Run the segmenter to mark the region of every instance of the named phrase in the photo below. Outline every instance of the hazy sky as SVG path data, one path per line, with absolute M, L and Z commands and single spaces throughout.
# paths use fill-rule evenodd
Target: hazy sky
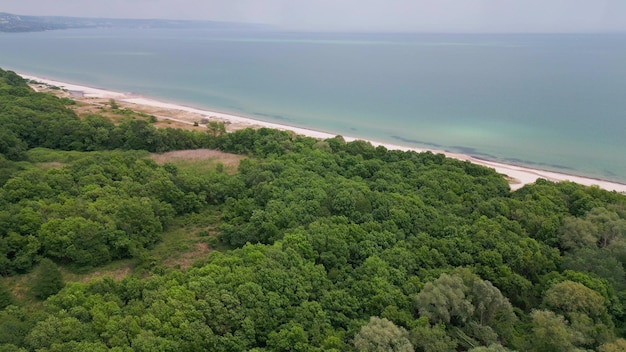
M 471 32 L 553 32 L 626 31 L 626 0 L 1 0 L 0 11 L 28 15 L 51 15 L 100 17 L 195 19 L 263 23 L 296 29 L 329 30 L 364 30 Z

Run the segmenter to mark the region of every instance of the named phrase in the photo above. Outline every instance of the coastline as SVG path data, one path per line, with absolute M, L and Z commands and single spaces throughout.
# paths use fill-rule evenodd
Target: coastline
M 267 122 L 251 118 L 205 109 L 200 109 L 153 99 L 126 93 L 112 91 L 104 89 L 91 87 L 44 78 L 17 72 L 20 76 L 26 79 L 43 83 L 47 85 L 59 87 L 71 92 L 77 92 L 87 98 L 115 99 L 117 101 L 140 106 L 147 106 L 195 114 L 211 119 L 216 119 L 225 122 L 237 124 L 243 128 L 248 127 L 263 127 L 288 131 L 292 131 L 298 134 L 320 139 L 334 138 L 336 134 L 281 124 Z M 384 143 L 350 136 L 342 136 L 348 142 L 361 139 L 369 142 L 374 146 L 382 146 L 391 150 L 440 153 L 448 157 L 488 167 L 509 178 L 510 190 L 516 190 L 541 178 L 554 182 L 569 181 L 588 186 L 597 186 L 603 189 L 626 194 L 626 184 L 587 177 L 568 174 L 480 159 L 469 155 L 448 152 L 434 149 L 409 147 L 395 144 Z M 187 120 L 188 124 L 193 124 L 193 120 Z

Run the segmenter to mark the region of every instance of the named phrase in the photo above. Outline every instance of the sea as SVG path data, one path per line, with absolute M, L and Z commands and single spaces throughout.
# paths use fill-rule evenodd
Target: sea
M 411 147 L 465 153 L 478 158 L 626 183 L 626 34 L 429 34 L 407 33 L 308 33 L 259 29 L 79 29 L 26 33 L 0 33 L 0 68 L 100 88 L 133 93 L 156 99 L 245 116 L 260 120 Z

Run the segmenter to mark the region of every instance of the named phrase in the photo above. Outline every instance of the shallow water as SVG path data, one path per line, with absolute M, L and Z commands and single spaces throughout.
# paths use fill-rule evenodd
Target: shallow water
M 626 69 L 626 34 L 445 35 L 425 34 L 326 34 L 197 30 L 130 30 L 90 29 L 0 35 L 0 67 L 60 80 L 135 93 L 185 104 L 244 115 L 263 120 L 415 147 L 423 147 L 467 153 L 479 157 L 557 171 L 626 182 Z

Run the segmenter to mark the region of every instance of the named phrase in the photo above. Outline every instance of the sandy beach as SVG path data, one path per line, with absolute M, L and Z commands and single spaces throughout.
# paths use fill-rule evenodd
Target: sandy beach
M 222 121 L 229 124 L 231 130 L 248 127 L 264 127 L 292 131 L 298 134 L 321 139 L 334 138 L 336 134 L 261 121 L 245 117 L 165 102 L 122 92 L 117 92 L 99 88 L 95 88 L 37 77 L 25 74 L 19 74 L 24 78 L 51 86 L 55 86 L 65 90 L 82 99 L 113 99 L 117 102 L 139 108 L 151 108 L 151 112 L 161 118 L 169 119 L 183 123 L 192 124 L 200 118 Z M 578 176 L 483 160 L 467 155 L 447 152 L 439 150 L 414 148 L 368 140 L 373 146 L 383 146 L 388 149 L 407 151 L 442 153 L 448 157 L 470 162 L 492 168 L 509 179 L 511 189 L 516 190 L 527 184 L 533 183 L 539 178 L 553 181 L 571 181 L 587 186 L 594 185 L 606 190 L 626 193 L 626 184 L 625 184 Z M 363 139 L 349 136 L 343 136 L 346 141 Z

